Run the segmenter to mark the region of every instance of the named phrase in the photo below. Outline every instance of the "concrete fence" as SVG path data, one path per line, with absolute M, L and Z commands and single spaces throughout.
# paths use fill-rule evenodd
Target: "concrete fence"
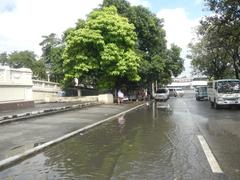
M 35 102 L 44 102 L 44 101 L 48 102 L 51 100 L 49 99 L 57 98 L 58 96 L 58 94 L 61 90 L 58 83 L 51 82 L 38 80 L 33 80 L 33 84 L 32 91 L 33 97 L 32 97 Z
M 98 101 L 104 103 L 113 103 L 113 96 L 110 94 L 105 94 L 89 96 L 62 97 L 60 95 L 61 89 L 58 83 L 51 82 L 38 80 L 32 80 L 32 71 L 26 68 L 14 69 L 7 66 L 0 66 L 0 110 L 11 109 L 17 109 L 23 107 L 30 107 L 34 106 L 34 101 L 35 103 L 42 102 L 63 102 L 80 101 L 84 102 L 89 101 L 89 102 Z M 80 95 L 82 94 L 78 93 Z

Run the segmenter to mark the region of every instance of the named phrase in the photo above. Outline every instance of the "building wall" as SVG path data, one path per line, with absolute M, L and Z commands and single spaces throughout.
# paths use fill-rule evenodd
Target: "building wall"
M 58 83 L 48 82 L 49 81 L 32 80 L 32 72 L 30 69 L 24 68 L 17 69 L 13 69 L 7 66 L 0 66 L 0 103 L 1 105 L 0 110 L 13 109 L 21 107 L 29 107 L 34 105 L 33 101 L 34 102 L 52 102 L 56 101 L 60 102 L 79 101 L 99 101 L 105 103 L 112 103 L 112 95 L 104 95 L 98 96 L 96 92 L 92 89 L 92 94 L 86 94 L 80 98 L 79 96 L 73 97 L 61 97 L 59 93 L 61 89 Z
M 26 68 L 14 69 L 10 68 L 7 66 L 0 66 L 0 103 L 4 102 L 23 101 L 31 101 L 32 99 L 32 85 L 33 87 L 32 80 L 32 72 L 31 70 Z

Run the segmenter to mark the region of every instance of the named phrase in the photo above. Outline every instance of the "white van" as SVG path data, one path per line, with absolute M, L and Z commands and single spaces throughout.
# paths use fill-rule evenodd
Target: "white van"
M 236 105 L 240 104 L 240 80 L 236 79 L 224 79 L 220 80 L 216 80 L 209 82 L 208 83 L 208 98 L 210 102 L 211 106 L 217 109 L 221 106 L 226 105 Z

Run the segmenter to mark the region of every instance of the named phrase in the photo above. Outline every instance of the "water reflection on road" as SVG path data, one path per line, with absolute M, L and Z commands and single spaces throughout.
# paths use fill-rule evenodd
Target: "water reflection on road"
M 45 151 L 15 166 L 0 172 L 0 179 L 221 179 L 221 176 L 213 176 L 196 139 L 197 129 L 190 119 L 187 118 L 187 112 L 174 110 L 175 111 L 169 111 L 163 108 L 158 108 L 156 104 L 151 104 L 114 120 L 92 129 L 84 134 L 80 134 L 63 142 L 45 150 Z

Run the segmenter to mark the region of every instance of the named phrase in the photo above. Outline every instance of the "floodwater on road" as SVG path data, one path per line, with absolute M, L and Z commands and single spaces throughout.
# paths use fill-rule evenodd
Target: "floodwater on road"
M 213 174 L 197 137 L 200 133 L 198 128 L 192 119 L 190 112 L 185 110 L 181 99 L 174 99 L 174 108 L 164 108 L 158 104 L 154 103 L 139 109 L 87 131 L 79 134 L 63 142 L 46 149 L 42 152 L 23 161 L 16 165 L 4 170 L 0 171 L 0 179 L 28 180 L 29 179 L 125 179 L 135 179 L 139 180 L 144 179 L 169 179 L 174 180 L 187 179 L 202 180 L 217 179 L 215 180 L 227 179 L 224 174 Z

